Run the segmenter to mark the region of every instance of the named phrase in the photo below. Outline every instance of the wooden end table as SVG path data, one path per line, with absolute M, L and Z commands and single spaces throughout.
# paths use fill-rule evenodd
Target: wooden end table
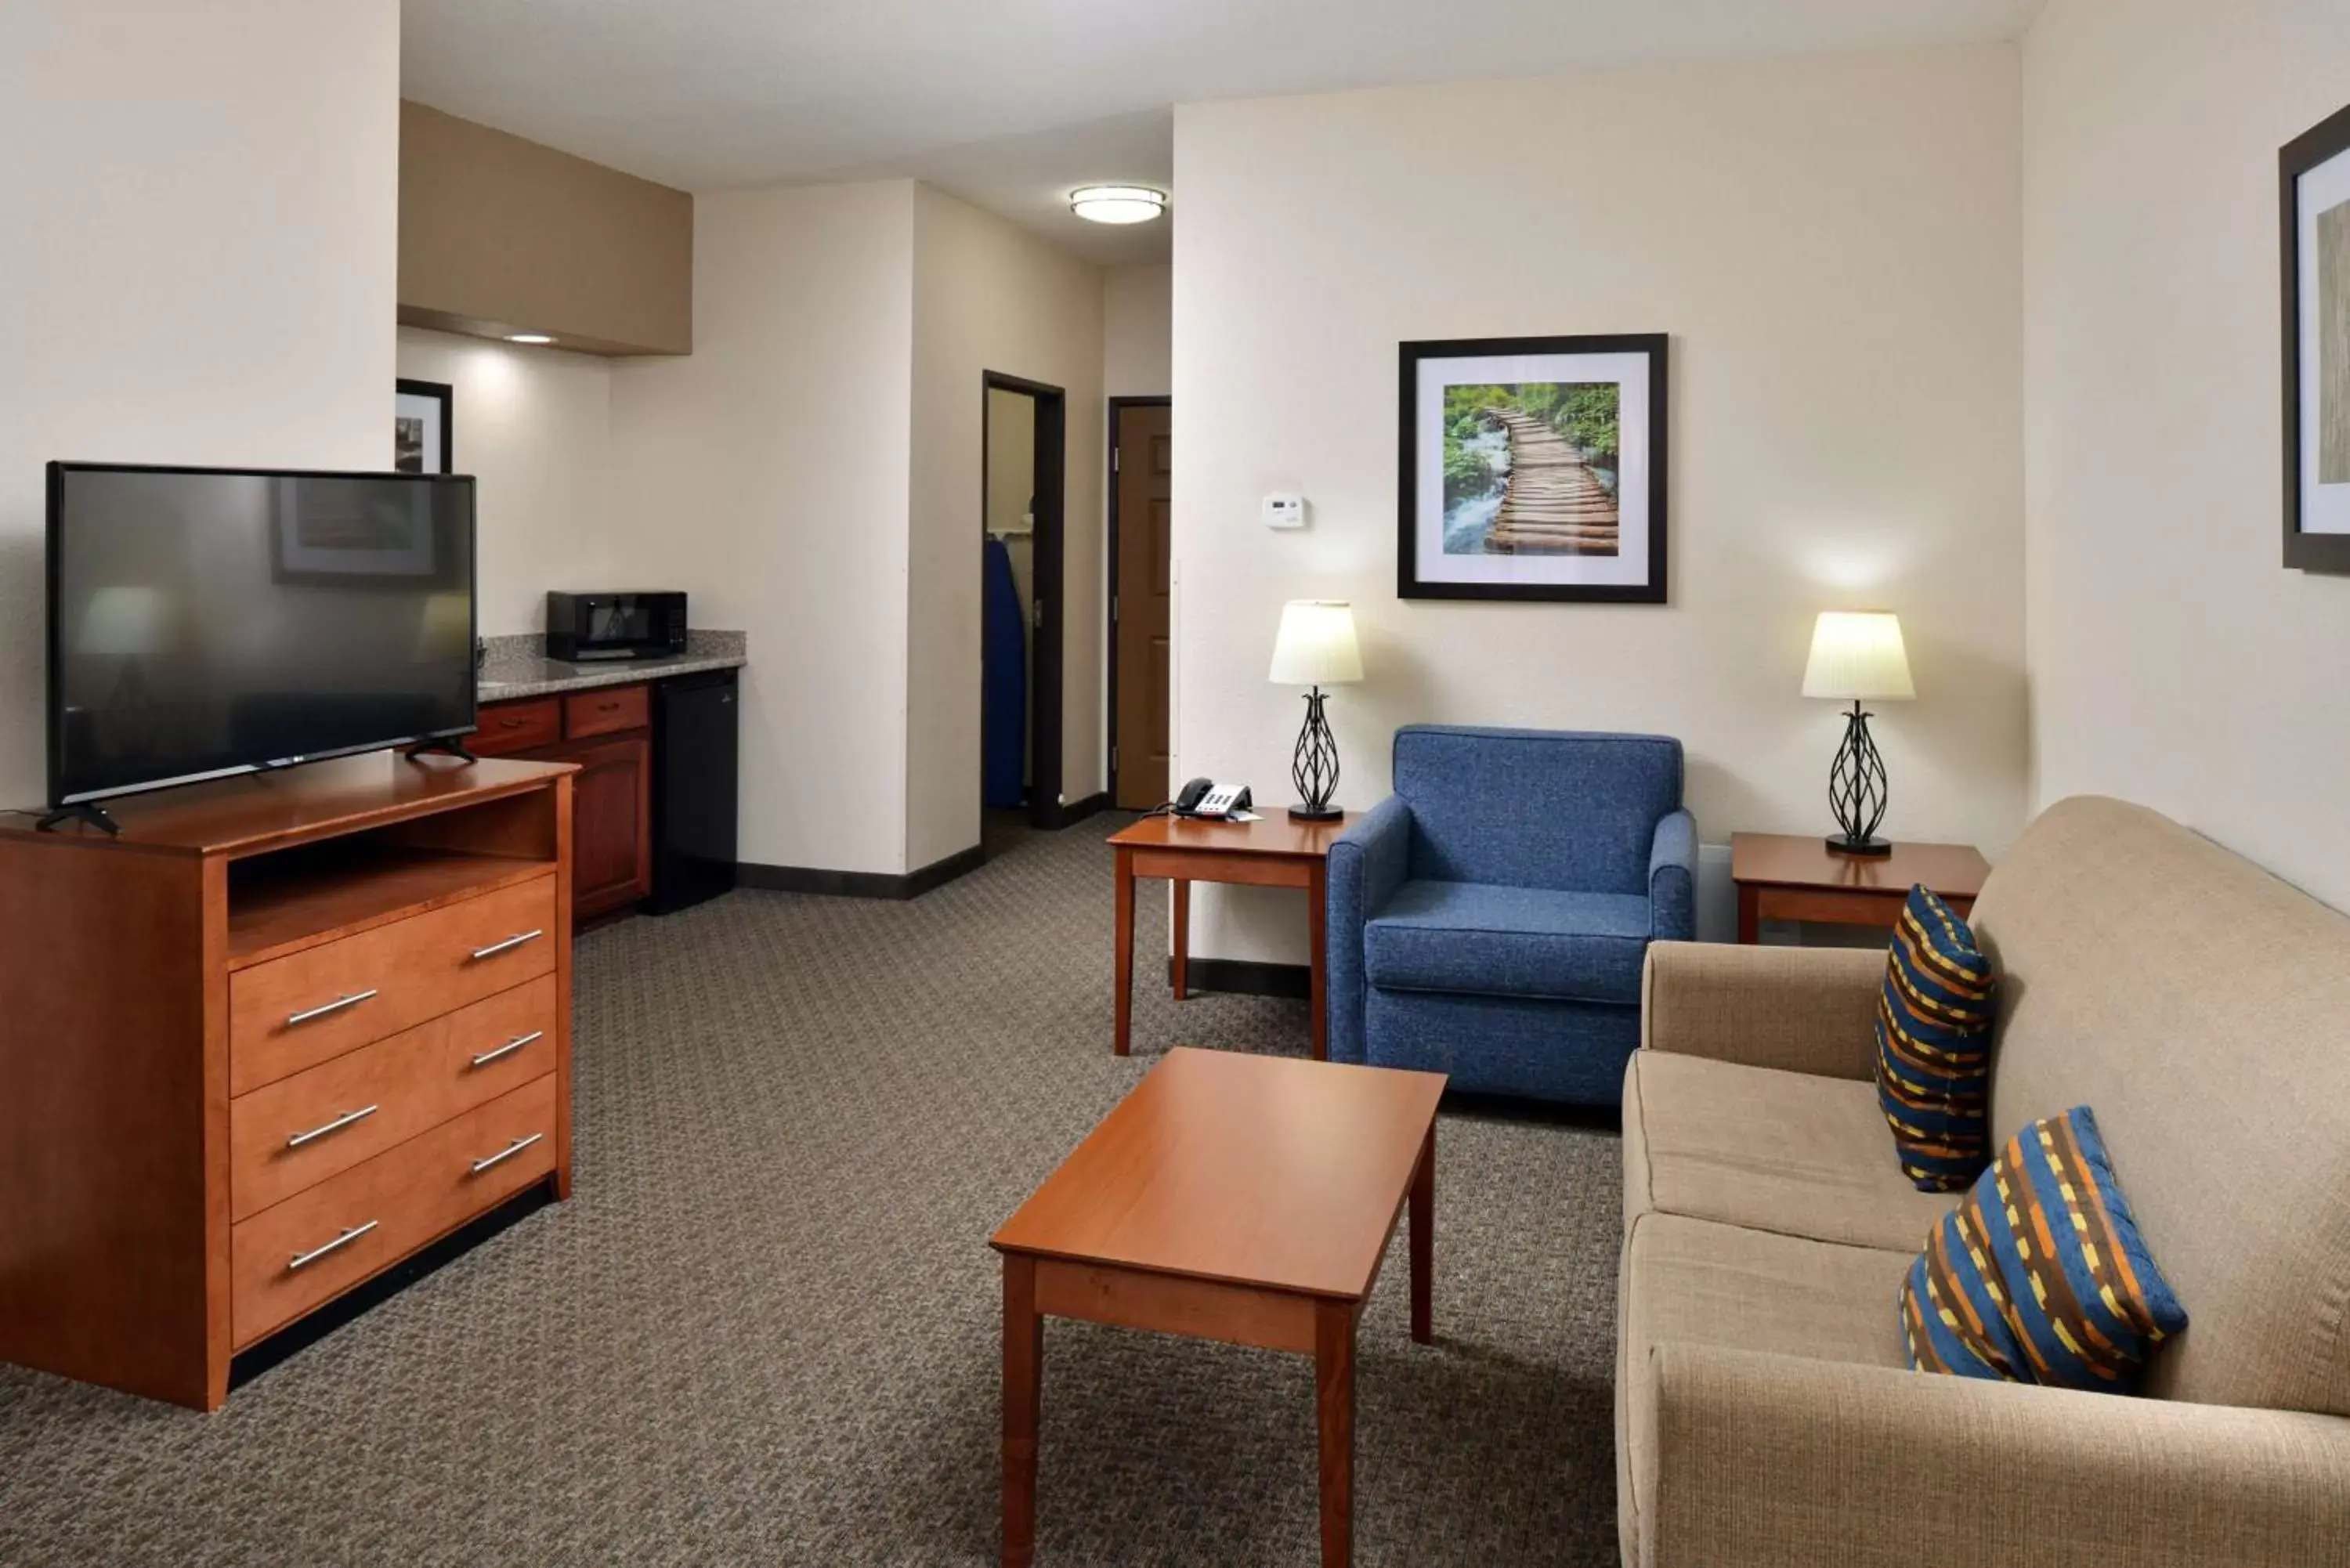
M 1991 867 L 1981 852 L 1969 846 L 1896 843 L 1889 857 L 1851 857 L 1829 850 L 1820 836 L 1740 833 L 1732 838 L 1732 877 L 1738 893 L 1739 942 L 1755 944 L 1762 919 L 1778 919 L 1856 926 L 1890 930 L 1896 924 L 1911 887 L 1921 884 L 1944 899 L 1957 915 L 1968 916 Z
M 1175 1047 L 1166 1055 L 990 1240 L 1003 1260 L 1003 1564 L 1026 1568 L 1034 1551 L 1044 1318 L 1059 1316 L 1308 1355 L 1316 1362 L 1321 1549 L 1326 1568 L 1352 1561 L 1356 1325 L 1401 1212 L 1409 1205 L 1411 1337 L 1431 1340 L 1435 1121 L 1444 1075 Z
M 1326 871 L 1328 846 L 1357 815 L 1315 823 L 1297 822 L 1278 812 L 1247 823 L 1161 816 L 1146 817 L 1110 837 L 1116 851 L 1116 1055 L 1129 1054 L 1132 1003 L 1135 878 L 1141 877 L 1165 877 L 1173 883 L 1172 940 L 1172 991 L 1179 1002 L 1188 996 L 1188 935 L 1191 881 L 1202 881 L 1301 889 L 1306 893 L 1309 909 L 1311 1050 L 1315 1060 L 1326 1059 Z

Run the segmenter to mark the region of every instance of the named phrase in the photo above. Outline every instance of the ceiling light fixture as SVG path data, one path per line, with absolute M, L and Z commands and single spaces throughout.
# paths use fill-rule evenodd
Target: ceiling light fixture
M 1081 188 L 1070 192 L 1070 206 L 1076 216 L 1094 222 L 1113 224 L 1128 224 L 1147 222 L 1159 217 L 1167 208 L 1168 195 L 1159 190 L 1138 186 L 1103 185 Z
M 537 346 L 553 344 L 556 340 L 551 335 L 534 332 L 523 332 L 507 334 L 506 340 L 517 344 Z

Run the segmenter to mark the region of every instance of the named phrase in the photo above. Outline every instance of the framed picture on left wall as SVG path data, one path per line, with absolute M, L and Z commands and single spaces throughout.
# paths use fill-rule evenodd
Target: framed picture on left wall
M 447 384 L 400 378 L 396 384 L 392 468 L 399 472 L 434 474 L 452 474 L 452 387 Z
M 2284 566 L 2305 571 L 2350 574 L 2350 108 L 2345 109 L 2282 148 L 2281 158 L 2282 303 Z

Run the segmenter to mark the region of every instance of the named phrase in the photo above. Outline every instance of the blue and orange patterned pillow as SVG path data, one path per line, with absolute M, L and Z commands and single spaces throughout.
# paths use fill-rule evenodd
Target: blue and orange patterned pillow
M 2153 1349 L 2188 1326 L 2188 1316 L 2144 1245 L 2088 1106 L 2029 1126 L 2007 1145 L 1953 1212 L 1938 1225 L 1902 1285 L 1898 1307 L 1913 1370 L 2094 1391 L 2131 1392 Z
M 1988 1116 L 1991 1033 L 1995 978 L 1967 925 L 1937 896 L 1921 886 L 1913 888 L 1894 932 L 1876 1025 L 1877 1078 L 1880 1106 L 1891 1127 L 1903 1171 L 1920 1190 L 1955 1192 L 1972 1181 L 1989 1161 Z

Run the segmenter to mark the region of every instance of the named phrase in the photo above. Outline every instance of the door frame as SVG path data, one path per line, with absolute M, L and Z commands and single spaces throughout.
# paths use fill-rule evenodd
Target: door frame
M 1120 414 L 1128 408 L 1171 407 L 1171 395 L 1114 396 L 1107 399 L 1104 470 L 1107 495 L 1107 573 L 1104 614 L 1105 619 L 1107 732 L 1106 750 L 1116 759 L 1119 704 L 1117 608 L 1118 599 L 1120 522 L 1118 459 Z M 1118 798 L 1118 771 L 1113 759 L 1107 767 L 1108 799 L 1114 804 Z
M 1063 388 L 988 369 L 983 372 L 981 513 L 984 535 L 988 486 L 990 392 L 1000 390 L 1029 395 L 1035 404 L 1033 484 L 1035 512 L 1032 535 L 1032 573 L 1035 590 L 1030 659 L 1029 815 L 1033 826 L 1055 831 L 1067 821 L 1061 801 L 1063 765 L 1062 722 L 1065 570 L 1064 513 L 1066 477 L 1066 390 Z

